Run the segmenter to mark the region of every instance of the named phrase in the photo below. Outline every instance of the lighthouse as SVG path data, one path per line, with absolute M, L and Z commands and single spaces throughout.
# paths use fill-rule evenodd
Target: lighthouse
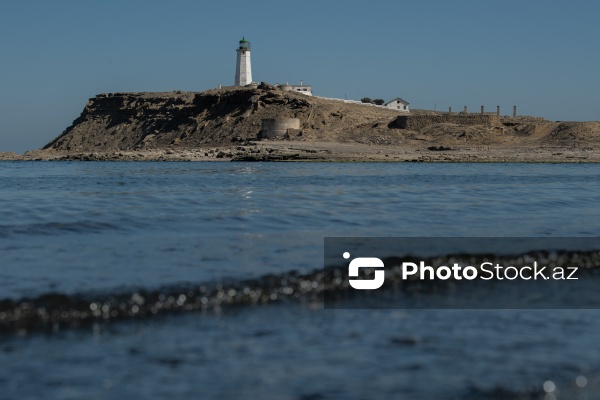
M 235 81 L 235 86 L 244 86 L 252 82 L 251 61 L 250 56 L 251 46 L 250 42 L 244 38 L 239 42 L 239 46 L 237 50 L 237 59 Z

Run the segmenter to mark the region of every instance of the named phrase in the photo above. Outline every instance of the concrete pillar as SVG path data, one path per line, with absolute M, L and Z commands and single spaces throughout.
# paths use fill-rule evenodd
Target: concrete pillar
M 516 117 L 517 115 L 517 108 L 516 104 L 513 108 L 513 117 Z
M 497 115 L 500 116 L 500 107 L 498 104 L 497 109 Z
M 484 107 L 482 104 L 481 109 L 481 113 L 483 116 L 484 112 Z

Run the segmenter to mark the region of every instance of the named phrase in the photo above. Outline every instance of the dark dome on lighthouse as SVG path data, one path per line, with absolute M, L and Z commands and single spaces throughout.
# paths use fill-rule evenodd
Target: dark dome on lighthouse
M 251 47 L 251 43 L 243 37 L 239 42 L 239 50 L 245 50 L 249 51 Z

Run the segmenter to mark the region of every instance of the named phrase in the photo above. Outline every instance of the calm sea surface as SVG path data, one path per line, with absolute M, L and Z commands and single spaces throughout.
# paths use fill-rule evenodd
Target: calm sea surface
M 324 236 L 524 236 L 545 237 L 600 236 L 600 165 L 584 164 L 239 163 L 0 162 L 0 301 L 22 302 L 51 292 L 71 297 L 83 294 L 152 290 L 168 285 L 241 280 L 294 271 L 308 272 L 322 268 Z M 50 333 L 0 334 L 0 398 L 37 399 L 174 398 L 355 399 L 382 397 L 414 399 L 435 398 L 513 398 L 518 394 L 535 398 L 600 398 L 600 310 L 488 310 L 326 310 L 299 302 L 258 306 L 245 306 L 213 312 L 174 314 L 154 318 L 107 323 Z M 550 381 L 556 388 L 546 395 L 542 386 Z

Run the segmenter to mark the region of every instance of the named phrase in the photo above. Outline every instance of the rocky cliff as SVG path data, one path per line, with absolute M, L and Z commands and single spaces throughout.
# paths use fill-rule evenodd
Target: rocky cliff
M 101 94 L 89 100 L 81 115 L 59 136 L 44 147 L 44 151 L 29 153 L 28 158 L 57 159 L 169 159 L 235 158 L 256 158 L 245 145 L 260 134 L 262 121 L 271 119 L 294 118 L 299 129 L 289 129 L 279 138 L 293 147 L 318 143 L 338 143 L 337 147 L 329 147 L 319 159 L 328 159 L 327 154 L 342 148 L 341 144 L 394 147 L 399 159 L 407 159 L 431 148 L 442 149 L 474 148 L 473 146 L 506 146 L 524 154 L 531 153 L 531 147 L 555 147 L 590 150 L 600 149 L 600 123 L 552 122 L 537 118 L 499 118 L 495 115 L 437 113 L 429 111 L 412 111 L 409 116 L 389 109 L 303 95 L 299 93 L 283 91 L 266 83 L 254 88 L 231 87 L 200 92 L 136 93 L 121 93 Z M 302 150 L 298 157 L 293 149 L 291 158 L 309 159 L 314 156 L 314 149 Z M 264 159 L 276 157 L 269 153 L 259 157 Z M 377 150 L 378 155 L 390 150 Z M 346 159 L 340 152 L 339 159 Z M 7 155 L 3 159 L 15 159 Z M 366 155 L 372 151 L 362 150 Z M 276 141 L 268 141 L 274 146 Z
M 196 93 L 188 92 L 148 93 L 121 93 L 101 94 L 90 100 L 80 116 L 63 133 L 43 148 L 71 151 L 103 151 L 165 148 L 169 147 L 190 148 L 202 146 L 221 146 L 257 137 L 261 129 L 261 120 L 273 118 L 297 118 L 301 121 L 300 129 L 291 133 L 291 139 L 337 139 L 348 136 L 350 132 L 358 138 L 362 135 L 390 134 L 388 125 L 397 115 L 395 111 L 385 109 L 316 98 L 292 92 L 284 92 L 264 83 L 257 88 L 227 88 Z

